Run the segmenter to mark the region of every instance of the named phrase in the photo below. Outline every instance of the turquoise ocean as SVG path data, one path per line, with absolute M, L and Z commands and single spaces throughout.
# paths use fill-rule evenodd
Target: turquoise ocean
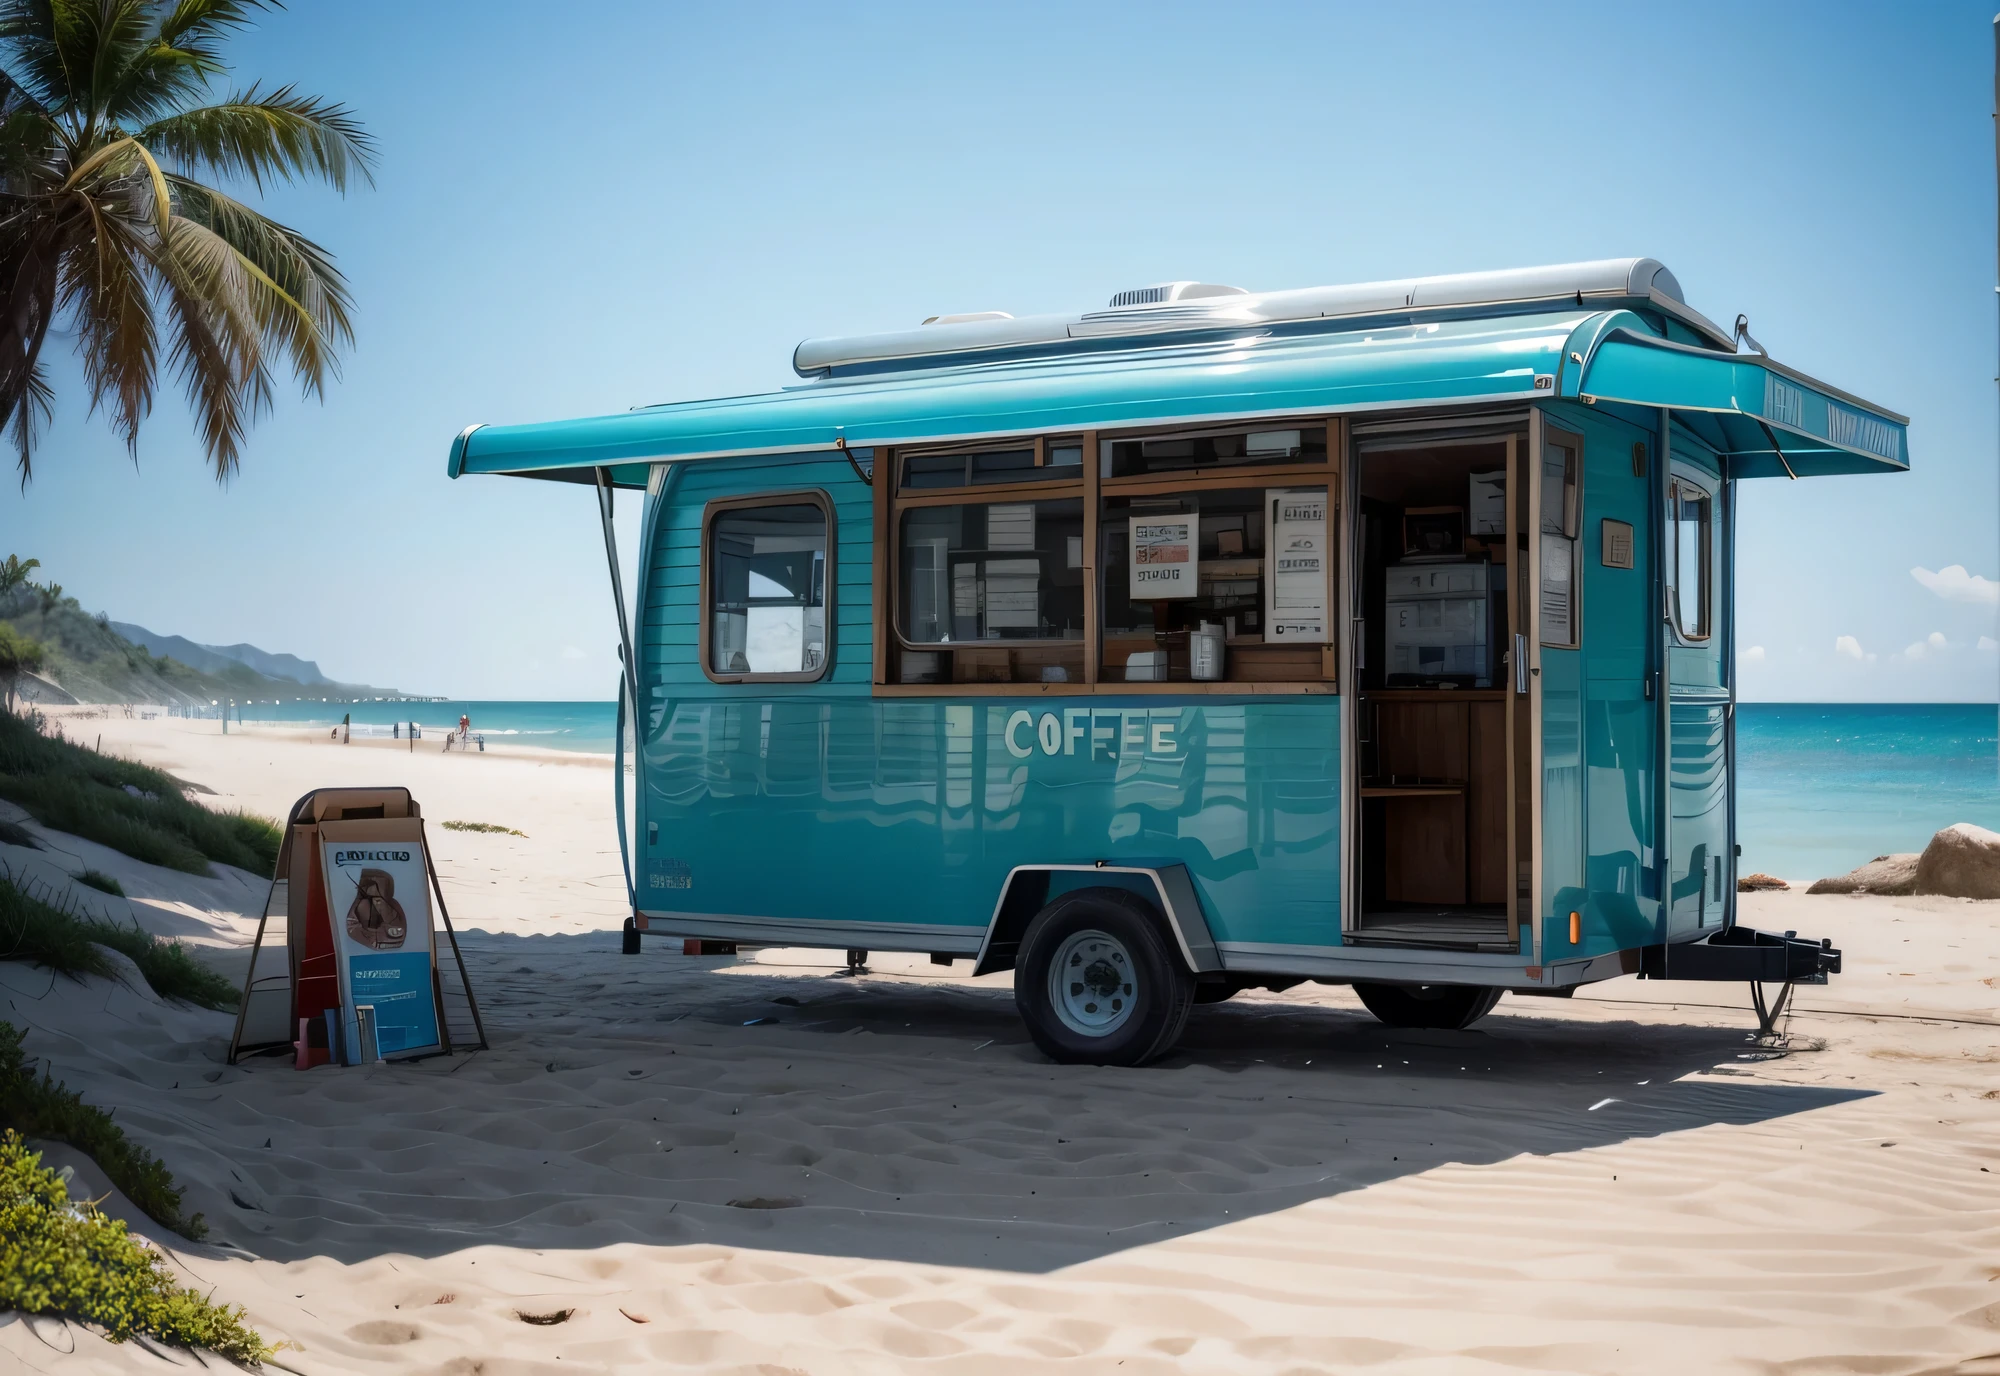
M 1738 709 L 1738 818 L 1742 873 L 1764 871 L 1792 880 L 1842 873 L 1880 854 L 1920 850 L 1936 829 L 1964 820 L 2000 831 L 2000 733 L 1991 704 L 1745 704 Z M 463 713 L 492 742 L 609 754 L 613 747 L 615 705 L 605 702 L 445 701 L 435 702 L 292 703 L 246 707 L 246 721 L 329 727 L 351 712 L 356 734 L 390 736 L 393 724 L 416 720 L 426 739 L 441 740 Z

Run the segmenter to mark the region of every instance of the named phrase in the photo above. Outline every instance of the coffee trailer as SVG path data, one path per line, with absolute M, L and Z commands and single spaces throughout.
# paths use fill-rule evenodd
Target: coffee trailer
M 1037 1043 L 1055 1059 L 1137 1065 L 1174 1045 L 1192 1003 L 1305 981 L 1353 985 L 1367 1008 L 1396 1026 L 1465 1027 L 1507 992 L 1558 996 L 1614 976 L 1748 981 L 1766 1028 L 1789 988 L 1839 971 L 1831 944 L 1736 923 L 1733 537 L 1738 482 L 1905 470 L 1907 419 L 1775 363 L 1748 335 L 1697 314 L 1660 262 L 1635 259 L 1267 293 L 1183 281 L 1118 293 L 1105 310 L 1062 316 L 946 315 L 904 332 L 801 343 L 795 388 L 572 421 L 467 428 L 451 446 L 450 474 L 508 474 L 595 485 L 609 550 L 615 489 L 645 492 L 639 586 L 629 622 L 612 550 L 629 703 L 637 748 L 636 817 L 618 811 L 634 910 L 626 936 L 906 951 L 1015 973 L 1016 1001 Z

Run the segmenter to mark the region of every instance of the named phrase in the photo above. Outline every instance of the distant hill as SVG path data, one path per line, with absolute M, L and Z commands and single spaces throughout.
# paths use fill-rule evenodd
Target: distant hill
M 323 673 L 317 664 L 289 654 L 268 652 L 246 643 L 227 646 L 204 645 L 176 635 L 162 635 L 131 623 L 109 622 L 110 628 L 129 641 L 144 648 L 153 655 L 171 657 L 192 668 L 209 673 L 227 673 L 232 665 L 243 665 L 268 678 L 288 681 L 307 686 L 331 686 L 334 682 Z
M 73 597 L 46 606 L 38 589 L 20 588 L 0 604 L 0 618 L 47 648 L 47 661 L 41 676 L 81 703 L 205 704 L 230 697 L 242 701 L 292 700 L 307 696 L 346 699 L 406 697 L 396 690 L 330 681 L 313 663 L 288 655 L 271 655 L 252 646 L 207 647 L 176 637 L 157 637 L 158 643 L 184 647 L 203 662 L 193 665 L 176 654 L 161 654 L 122 631 L 147 631 L 86 613 Z M 286 673 L 265 672 L 235 655 L 238 650 Z

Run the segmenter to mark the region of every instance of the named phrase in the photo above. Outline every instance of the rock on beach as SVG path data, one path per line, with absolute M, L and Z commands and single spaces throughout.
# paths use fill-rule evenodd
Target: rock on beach
M 1895 896 L 1921 895 L 1978 899 L 2000 899 L 2000 834 L 1969 823 L 1958 823 L 1937 832 L 1921 853 L 1903 853 L 1881 856 L 1845 875 L 1821 879 L 1808 888 L 1810 894 L 1871 894 Z
M 1915 894 L 1975 899 L 2000 899 L 2000 834 L 1969 823 L 1957 823 L 1936 833 L 1921 855 L 1915 870 Z
M 1820 879 L 1808 888 L 1808 894 L 1871 894 L 1905 896 L 1914 893 L 1917 867 L 1920 856 L 1917 852 L 1879 856 L 1845 875 Z

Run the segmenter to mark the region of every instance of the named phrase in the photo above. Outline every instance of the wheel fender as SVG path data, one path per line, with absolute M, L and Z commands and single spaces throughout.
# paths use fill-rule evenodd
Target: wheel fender
M 1050 864 L 1017 866 L 1007 874 L 973 969 L 973 976 L 1014 968 L 1021 938 L 1036 914 L 1048 903 L 1052 876 L 1063 873 L 1136 875 L 1149 881 L 1152 901 L 1165 919 L 1185 968 L 1196 974 L 1219 973 L 1223 968 L 1194 882 L 1184 863 L 1166 862 L 1155 864 Z

